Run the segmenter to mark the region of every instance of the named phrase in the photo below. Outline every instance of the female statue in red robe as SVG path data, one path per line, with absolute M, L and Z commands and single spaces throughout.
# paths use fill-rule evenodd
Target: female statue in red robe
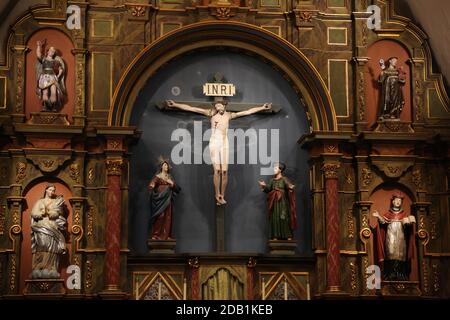
M 149 188 L 151 207 L 151 223 L 152 225 L 151 240 L 168 240 L 172 239 L 172 227 L 173 205 L 173 200 L 175 196 L 181 189 L 175 184 L 173 177 L 170 174 L 170 166 L 168 160 L 162 160 L 160 164 L 160 171 L 152 179 L 149 184 Z
M 384 280 L 391 281 L 408 281 L 411 268 L 411 260 L 415 255 L 416 250 L 415 245 L 415 225 L 416 221 L 413 215 L 408 214 L 402 209 L 403 199 L 402 195 L 393 195 L 391 199 L 391 206 L 389 211 L 380 215 L 377 211 L 373 212 L 373 216 L 377 218 L 378 222 L 376 227 L 374 244 L 375 248 L 376 259 L 383 271 Z

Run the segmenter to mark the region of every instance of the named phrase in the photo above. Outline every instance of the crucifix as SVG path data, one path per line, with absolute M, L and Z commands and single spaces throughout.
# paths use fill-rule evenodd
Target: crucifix
M 224 97 L 231 97 L 235 95 L 236 89 L 234 85 L 230 83 L 224 83 L 222 74 L 217 73 L 214 77 L 214 82 L 203 84 L 203 94 L 208 97 L 214 97 L 213 108 L 208 104 L 180 102 L 176 102 L 172 100 L 168 100 L 163 104 L 157 105 L 157 107 L 163 110 L 172 110 L 176 109 L 199 114 L 209 117 L 211 122 L 211 137 L 209 143 L 210 154 L 212 163 L 214 170 L 214 179 L 213 177 L 216 205 L 216 243 L 217 251 L 223 251 L 224 237 L 224 210 L 223 206 L 227 203 L 225 199 L 225 194 L 228 178 L 227 172 L 228 168 L 229 147 L 228 140 L 228 130 L 230 120 L 257 113 L 276 113 L 281 109 L 272 107 L 272 103 L 265 103 L 262 105 L 257 105 L 229 104 Z

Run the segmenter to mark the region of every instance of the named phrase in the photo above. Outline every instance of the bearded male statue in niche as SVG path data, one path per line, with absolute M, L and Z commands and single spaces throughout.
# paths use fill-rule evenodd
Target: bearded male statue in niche
M 405 101 L 403 91 L 403 87 L 406 82 L 406 74 L 403 69 L 403 67 L 397 68 L 398 57 L 392 57 L 388 59 L 387 63 L 382 59 L 380 59 L 380 66 L 382 70 L 378 81 L 381 86 L 381 94 L 379 114 L 379 120 L 391 119 L 395 120 L 399 120 L 402 111 L 405 104 Z
M 411 260 L 415 254 L 415 225 L 416 221 L 414 216 L 405 212 L 403 208 L 403 196 L 398 194 L 393 194 L 391 200 L 390 209 L 386 212 L 381 214 L 377 211 L 373 211 L 372 215 L 377 218 L 377 224 L 375 228 L 375 240 L 374 245 L 378 263 L 383 271 L 383 279 L 387 281 L 408 281 L 411 270 Z

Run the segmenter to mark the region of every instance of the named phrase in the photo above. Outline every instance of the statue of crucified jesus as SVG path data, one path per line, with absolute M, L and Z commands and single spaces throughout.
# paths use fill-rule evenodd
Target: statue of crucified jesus
M 236 118 L 250 115 L 262 111 L 270 110 L 272 107 L 272 103 L 266 103 L 259 107 L 255 107 L 244 111 L 234 112 L 230 112 L 226 111 L 227 102 L 223 100 L 217 101 L 214 102 L 214 109 L 206 109 L 195 107 L 185 104 L 177 103 L 172 100 L 167 100 L 166 103 L 169 108 L 175 108 L 186 111 L 201 114 L 210 118 L 211 122 L 211 137 L 209 142 L 210 154 L 214 170 L 214 181 L 215 197 L 217 205 L 221 205 L 226 204 L 225 197 L 225 192 L 227 184 L 228 176 L 227 177 L 229 150 L 228 135 L 229 121 Z

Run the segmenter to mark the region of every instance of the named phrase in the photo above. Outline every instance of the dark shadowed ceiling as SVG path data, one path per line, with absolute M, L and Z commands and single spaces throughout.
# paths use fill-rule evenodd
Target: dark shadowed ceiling
M 447 88 L 449 88 L 450 78 L 450 1 L 446 0 L 397 0 L 396 5 L 396 10 L 398 14 L 405 16 L 413 20 L 415 24 L 422 28 L 428 36 L 435 60 L 434 71 L 437 72 L 442 72 L 446 79 Z

